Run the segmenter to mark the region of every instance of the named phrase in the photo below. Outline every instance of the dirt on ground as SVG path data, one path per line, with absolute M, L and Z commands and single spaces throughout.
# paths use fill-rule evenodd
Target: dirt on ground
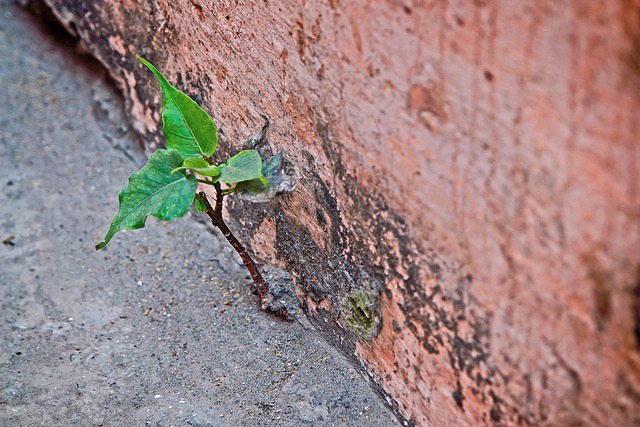
M 0 426 L 302 426 L 398 426 L 398 421 L 349 362 L 315 334 L 300 312 L 296 322 L 286 323 L 260 311 L 246 271 L 231 247 L 190 215 L 168 224 L 150 218 L 145 229 L 120 233 L 103 252 L 94 251 L 117 210 L 117 192 L 127 184 L 127 176 L 145 162 L 140 143 L 126 121 L 120 99 L 100 66 L 78 52 L 73 41 L 42 25 L 9 0 L 0 0 L 0 333 Z M 267 275 L 281 287 L 289 285 L 286 275 L 267 268 Z

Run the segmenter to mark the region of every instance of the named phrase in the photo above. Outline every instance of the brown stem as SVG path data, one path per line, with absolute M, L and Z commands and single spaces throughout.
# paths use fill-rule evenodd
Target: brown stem
M 204 192 L 199 192 L 198 196 L 205 206 L 205 212 L 211 220 L 213 226 L 217 227 L 239 255 L 250 274 L 257 289 L 261 303 L 261 309 L 272 312 L 277 315 L 286 319 L 290 319 L 288 312 L 283 307 L 276 310 L 271 307 L 268 300 L 269 290 L 268 285 L 260 273 L 258 268 L 244 247 L 232 233 L 224 221 L 222 215 L 223 199 L 224 195 L 218 182 L 214 186 L 216 190 L 216 194 L 215 207 L 212 207 Z
M 223 201 L 224 195 L 222 192 L 221 187 L 219 182 L 214 183 L 214 187 L 216 191 L 216 195 L 215 212 L 220 215 L 220 220 L 224 223 L 222 219 L 222 215 Z

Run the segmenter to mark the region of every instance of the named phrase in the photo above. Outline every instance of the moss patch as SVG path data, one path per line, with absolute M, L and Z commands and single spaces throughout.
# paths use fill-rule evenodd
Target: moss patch
M 373 295 L 360 290 L 358 290 L 350 294 L 346 301 L 344 311 L 344 318 L 351 331 L 362 341 L 368 341 L 378 334 L 380 328 L 381 320 L 377 295 Z

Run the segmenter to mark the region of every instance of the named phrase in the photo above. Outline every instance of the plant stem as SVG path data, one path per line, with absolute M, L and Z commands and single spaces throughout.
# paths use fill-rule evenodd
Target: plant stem
M 223 195 L 227 195 L 231 194 L 236 191 L 236 186 L 234 186 L 226 189 L 222 189 L 222 193 Z
M 287 310 L 283 307 L 276 310 L 272 309 L 269 303 L 269 286 L 262 276 L 257 266 L 242 244 L 238 240 L 229 229 L 224 220 L 222 215 L 223 201 L 224 194 L 219 183 L 215 183 L 216 194 L 215 207 L 212 206 L 204 192 L 199 192 L 197 195 L 206 207 L 205 212 L 211 220 L 213 226 L 219 229 L 223 235 L 236 251 L 242 259 L 244 265 L 249 272 L 256 287 L 259 295 L 262 309 L 285 319 L 290 320 Z
M 220 216 L 220 220 L 223 224 L 224 222 L 222 217 L 223 201 L 224 195 L 222 192 L 221 186 L 219 182 L 214 183 L 214 187 L 216 191 L 216 195 L 215 212 Z

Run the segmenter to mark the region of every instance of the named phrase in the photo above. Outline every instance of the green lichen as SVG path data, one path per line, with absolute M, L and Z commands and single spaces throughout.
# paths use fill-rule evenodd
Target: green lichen
M 360 290 L 352 292 L 346 301 L 344 311 L 344 318 L 351 331 L 362 341 L 368 341 L 378 334 L 380 327 L 380 323 L 379 304 L 377 296 Z

